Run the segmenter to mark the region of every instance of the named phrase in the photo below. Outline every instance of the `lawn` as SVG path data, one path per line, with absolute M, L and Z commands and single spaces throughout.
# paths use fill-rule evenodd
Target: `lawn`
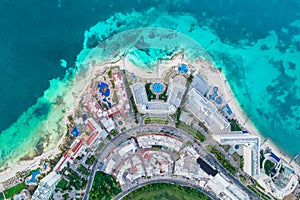
M 5 197 L 8 199 L 13 197 L 15 193 L 16 194 L 20 193 L 23 189 L 27 188 L 28 187 L 24 184 L 26 183 L 21 183 L 17 185 L 16 185 L 11 188 L 8 189 L 4 191 Z
M 74 172 L 70 170 L 69 169 L 69 174 L 65 176 L 67 180 L 68 178 L 69 182 L 61 181 L 57 184 L 61 187 L 56 186 L 56 188 L 64 187 L 64 190 L 70 190 L 72 187 L 73 186 L 76 190 L 85 189 L 87 182 L 85 179 L 80 177 Z
M 272 199 L 268 196 L 264 194 L 266 193 L 264 193 L 259 190 L 254 186 L 248 185 L 247 187 L 253 192 L 260 196 L 263 200 L 269 200 Z
M 159 96 L 159 100 L 162 100 L 167 101 L 168 96 L 167 95 L 167 87 L 169 86 L 166 86 L 165 91 L 161 94 Z
M 154 123 L 163 124 L 168 124 L 168 120 L 166 118 L 158 117 L 150 117 L 146 118 L 144 122 L 146 123 L 144 124 L 150 124 Z
M 150 101 L 156 99 L 156 95 L 152 93 L 152 92 L 150 88 L 150 85 L 153 83 L 147 83 L 145 86 L 146 91 L 148 99 L 148 101 Z
M 68 188 L 68 181 L 67 181 L 64 179 L 63 179 L 59 181 L 56 187 L 57 188 L 62 189 L 60 190 L 66 191 Z
M 156 200 L 160 199 L 167 200 L 209 200 L 210 198 L 196 189 L 187 187 L 183 187 L 179 185 L 177 185 L 166 183 L 155 183 L 157 184 L 153 184 L 142 187 L 134 191 L 123 198 L 123 200 Z
M 231 131 L 242 131 L 242 129 L 239 123 L 236 119 L 232 119 L 231 121 L 230 119 Z
M 91 156 L 86 160 L 85 164 L 89 165 L 89 166 L 93 164 L 95 160 L 96 160 L 94 156 L 93 155 Z
M 119 103 L 118 102 L 118 97 L 116 91 L 113 92 L 112 102 L 115 104 Z
M 80 164 L 78 168 L 76 169 L 83 175 L 89 176 L 90 172 L 88 169 L 81 164 Z
M 186 124 L 182 122 L 180 122 L 176 124 L 176 127 L 193 136 L 193 137 L 201 142 L 204 142 L 206 138 L 205 136 L 201 134 L 198 130 L 191 126 L 189 126 Z
M 271 171 L 275 165 L 274 163 L 269 160 L 266 160 L 264 164 L 264 169 L 266 174 L 268 175 L 272 172 Z
M 122 191 L 119 185 L 112 176 L 101 172 L 96 172 L 94 180 L 90 193 L 90 198 L 88 199 L 95 200 L 106 200 L 111 199 Z

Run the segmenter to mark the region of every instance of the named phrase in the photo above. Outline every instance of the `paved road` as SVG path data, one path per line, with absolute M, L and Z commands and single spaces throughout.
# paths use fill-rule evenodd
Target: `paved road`
M 118 200 L 125 196 L 131 192 L 146 185 L 157 183 L 170 183 L 194 188 L 205 194 L 211 198 L 211 199 L 216 200 L 218 199 L 215 195 L 207 191 L 195 184 L 189 183 L 185 180 L 178 179 L 178 178 L 171 177 L 167 177 L 165 178 L 157 178 L 149 180 L 145 179 L 142 179 L 134 185 L 128 189 L 119 194 L 115 197 L 114 196 L 113 200 Z
M 98 170 L 101 164 L 101 162 L 103 159 L 103 155 L 109 154 L 106 152 L 110 152 L 112 147 L 116 146 L 129 137 L 128 135 L 124 133 L 120 133 L 117 137 L 114 138 L 105 146 L 97 153 L 97 158 L 92 167 L 92 169 L 89 177 L 85 194 L 83 200 L 88 200 L 89 198 L 89 193 L 91 189 L 95 174 Z
M 85 195 L 83 199 L 88 200 L 89 194 L 94 178 L 96 172 L 99 168 L 103 160 L 108 156 L 111 151 L 123 141 L 138 134 L 145 133 L 153 132 L 157 132 L 167 133 L 173 135 L 182 139 L 183 140 L 188 140 L 192 141 L 193 146 L 198 150 L 200 154 L 206 161 L 212 165 L 214 165 L 219 172 L 227 177 L 232 183 L 236 185 L 249 195 L 251 199 L 260 199 L 255 195 L 246 187 L 238 180 L 234 177 L 228 172 L 226 170 L 215 158 L 212 154 L 208 153 L 199 141 L 195 140 L 192 136 L 174 127 L 169 126 L 155 125 L 140 125 L 128 130 L 125 132 L 118 135 L 114 138 L 104 147 L 101 150 L 97 155 L 97 160 L 94 162 L 91 173 L 89 178 Z M 136 188 L 141 187 L 140 185 L 137 185 Z M 131 192 L 134 189 L 130 189 Z

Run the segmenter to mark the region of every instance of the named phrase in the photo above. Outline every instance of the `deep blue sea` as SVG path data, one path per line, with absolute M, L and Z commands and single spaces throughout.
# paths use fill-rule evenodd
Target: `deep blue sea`
M 61 123 L 60 119 L 63 114 L 63 108 L 59 107 L 60 98 L 66 94 L 61 88 L 67 87 L 69 78 L 65 73 L 73 67 L 77 56 L 83 48 L 88 49 L 116 33 L 136 28 L 149 27 L 161 27 L 175 30 L 193 39 L 207 50 L 225 74 L 240 104 L 258 129 L 287 153 L 293 155 L 300 152 L 300 8 L 300 2 L 296 0 L 281 1 L 277 0 L 268 0 L 264 1 L 256 0 L 209 0 L 162 1 L 122 1 L 92 0 L 88 1 L 80 0 L 29 0 L 25 1 L 9 0 L 1 0 L 0 5 L 0 119 L 0 140 L 2 145 L 0 149 L 0 168 L 10 164 L 33 151 L 41 148 L 41 142 L 45 138 L 54 143 L 64 131 L 57 127 L 52 127 L 47 132 L 42 124 Z M 65 59 L 68 63 L 67 69 L 60 66 L 60 59 Z

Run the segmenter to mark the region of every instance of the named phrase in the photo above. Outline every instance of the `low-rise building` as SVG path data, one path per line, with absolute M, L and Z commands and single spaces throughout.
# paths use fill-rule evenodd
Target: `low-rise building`
M 205 187 L 207 189 L 212 191 L 221 199 L 240 200 L 242 200 L 249 199 L 249 198 L 248 194 L 247 194 L 237 186 L 234 184 L 233 184 L 227 180 L 219 173 L 211 179 L 207 184 Z

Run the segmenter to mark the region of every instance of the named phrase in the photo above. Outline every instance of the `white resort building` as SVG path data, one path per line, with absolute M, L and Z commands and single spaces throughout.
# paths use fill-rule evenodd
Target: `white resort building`
M 236 132 L 232 132 L 232 133 L 216 135 L 213 135 L 214 139 L 223 145 L 244 145 L 244 154 L 243 152 L 244 158 L 244 171 L 251 176 L 252 176 L 257 179 L 259 179 L 260 173 L 260 139 L 258 136 L 252 135 L 248 133 Z
M 174 114 L 179 106 L 180 106 L 181 101 L 186 90 L 186 81 L 185 77 L 181 75 L 178 75 L 171 79 L 170 82 L 167 92 L 168 97 L 166 102 L 162 101 L 155 100 L 151 101 L 148 101 L 148 99 L 145 87 L 145 83 L 141 82 L 133 84 L 131 88 L 135 103 L 136 103 L 138 111 L 143 114 Z
M 50 173 L 45 177 L 43 178 L 39 184 L 37 189 L 35 191 L 32 197 L 32 200 L 48 200 L 52 194 L 57 184 L 60 180 L 61 179 L 61 175 L 58 174 L 54 171 Z
M 199 120 L 202 122 L 204 122 L 207 126 L 214 134 L 225 133 L 230 131 L 230 123 L 223 117 L 221 113 L 219 113 L 217 107 L 211 102 L 206 99 L 196 88 L 192 88 L 188 93 L 188 102 L 186 106 L 186 109 L 191 113 Z

